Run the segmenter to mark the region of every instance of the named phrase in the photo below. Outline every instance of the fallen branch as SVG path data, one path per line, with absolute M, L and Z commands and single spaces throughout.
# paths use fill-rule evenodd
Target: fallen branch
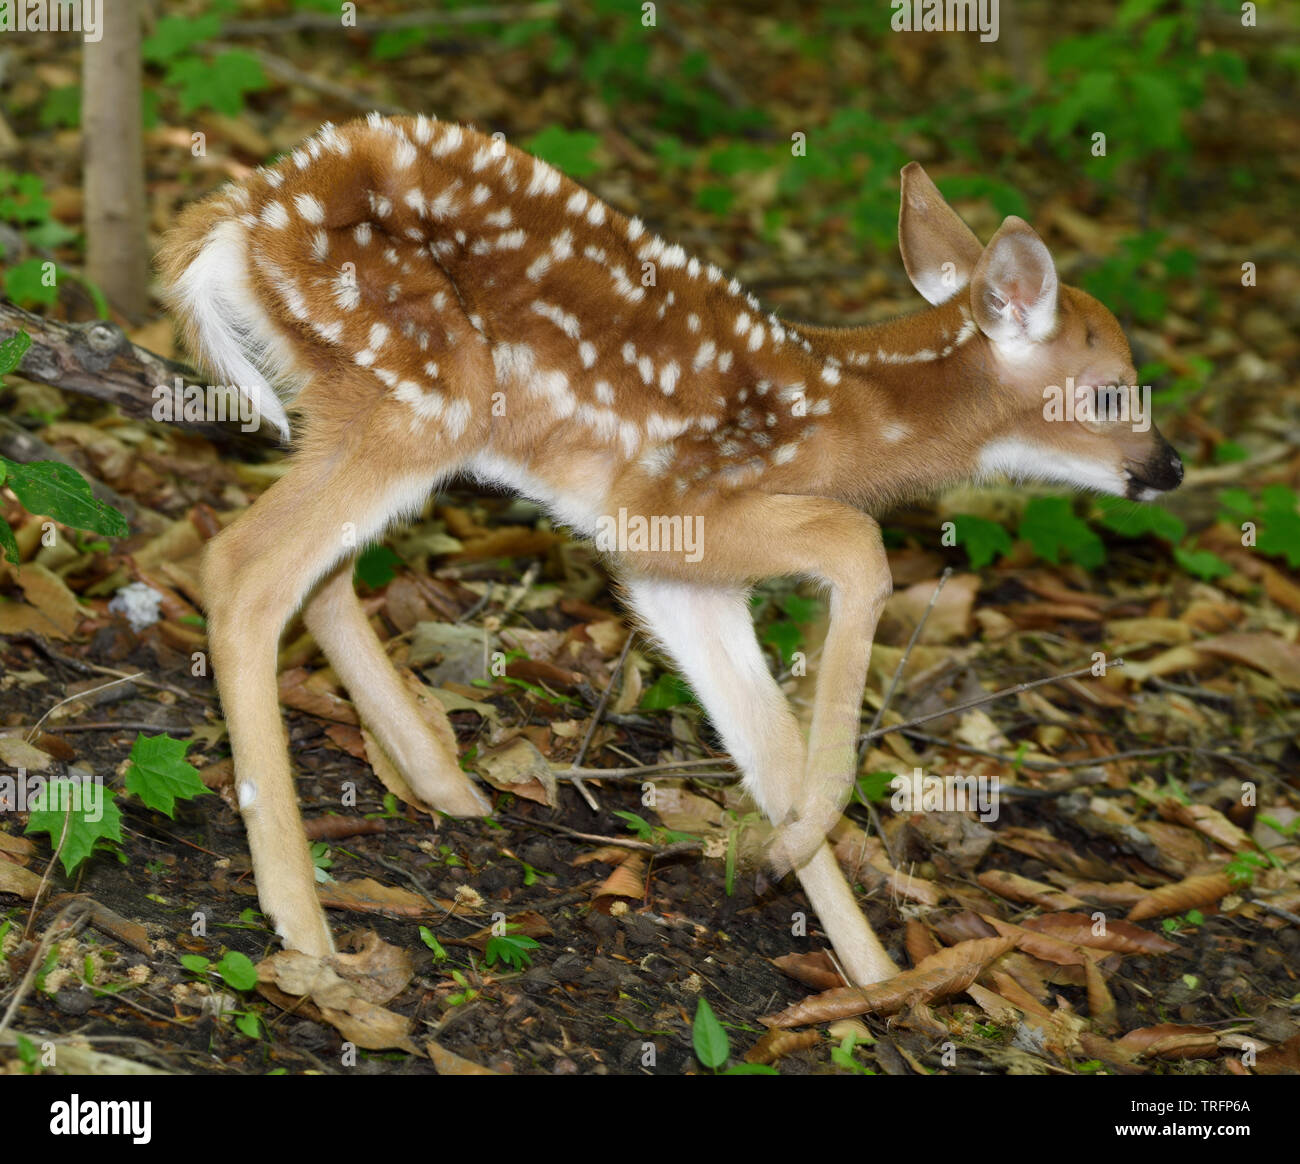
M 178 376 L 187 387 L 195 383 L 195 372 L 190 368 L 133 344 L 117 324 L 102 320 L 80 323 L 69 323 L 36 316 L 6 301 L 0 301 L 0 343 L 22 330 L 33 340 L 16 372 L 27 379 L 115 405 L 129 416 L 153 420 L 154 390 L 158 385 L 172 386 Z M 247 434 L 236 424 L 174 419 L 166 421 L 220 444 L 267 448 L 279 444 L 278 436 L 269 425 Z

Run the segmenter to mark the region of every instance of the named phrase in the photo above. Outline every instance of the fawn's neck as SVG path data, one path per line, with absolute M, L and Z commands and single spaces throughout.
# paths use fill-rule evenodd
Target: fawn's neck
M 982 445 L 998 432 L 1003 420 L 996 393 L 988 390 L 997 380 L 989 367 L 987 342 L 973 321 L 963 298 L 907 316 L 857 328 L 800 327 L 800 332 L 812 345 L 815 358 L 835 360 L 842 372 L 834 413 L 843 420 L 818 434 L 827 471 L 826 491 L 871 512 L 969 477 Z

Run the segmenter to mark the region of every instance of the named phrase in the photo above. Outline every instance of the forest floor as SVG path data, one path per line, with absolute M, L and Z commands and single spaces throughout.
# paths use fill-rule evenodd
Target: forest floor
M 466 766 L 493 790 L 491 820 L 440 820 L 418 809 L 300 625 L 283 639 L 279 690 L 327 912 L 345 954 L 331 967 L 284 953 L 259 912 L 219 704 L 207 669 L 197 561 L 204 543 L 284 471 L 280 453 L 221 445 L 11 376 L 3 389 L 7 411 L 128 505 L 133 535 L 110 546 L 69 530 L 42 546 L 42 524 L 0 494 L 26 564 L 0 564 L 0 757 L 6 775 L 94 775 L 115 789 L 122 837 L 69 874 L 21 813 L 0 820 L 0 1071 L 48 1067 L 76 1071 L 466 1073 L 676 1074 L 771 1064 L 782 1073 L 1243 1075 L 1300 1073 L 1300 642 L 1300 558 L 1242 542 L 1243 514 L 1294 529 L 1300 474 L 1300 303 L 1292 183 L 1224 208 L 1190 196 L 1169 236 L 1206 257 L 1206 285 L 1171 284 L 1162 320 L 1129 328 L 1139 358 L 1205 385 L 1172 401 L 1158 421 L 1191 468 L 1165 506 L 1187 537 L 1125 511 L 1069 524 L 1056 548 L 1020 529 L 981 565 L 940 537 L 944 522 L 966 514 L 1014 531 L 1032 502 L 1022 490 L 966 491 L 885 519 L 895 587 L 874 651 L 862 728 L 869 729 L 902 665 L 883 727 L 864 753 L 859 795 L 832 840 L 867 914 L 904 974 L 868 993 L 845 994 L 798 882 L 763 874 L 763 833 L 694 698 L 627 624 L 597 555 L 527 504 L 454 484 L 365 564 L 357 586 L 372 622 L 417 692 L 448 710 Z M 643 126 L 560 84 L 523 103 L 532 65 L 523 49 L 497 72 L 473 56 L 384 62 L 385 77 L 409 104 L 532 133 L 581 111 L 609 161 L 592 188 L 743 279 L 786 318 L 859 323 L 919 307 L 895 256 L 860 254 L 839 222 L 788 222 L 772 254 L 754 241 L 773 182 L 758 176 L 728 215 L 700 209 L 704 172 L 664 179 Z M 184 118 L 154 128 L 148 141 L 152 228 L 159 233 L 196 192 L 241 174 L 340 112 L 325 86 L 276 83 L 240 117 L 205 117 L 207 153 L 195 164 Z M 1011 166 L 1000 177 L 1034 195 L 1033 220 L 1068 276 L 1133 231 L 1120 207 L 1098 217 L 1048 160 Z M 790 582 L 759 587 L 753 616 L 775 672 L 801 708 L 808 698 L 791 653 L 816 657 L 823 608 Z M 6 163 L 41 175 L 56 221 L 76 225 L 81 209 L 78 133 L 32 131 Z M 996 793 L 992 814 L 891 802 L 890 779 L 919 769 Z M 1300 141 L 1300 124 L 1250 108 L 1223 111 L 1207 157 L 1250 140 Z M 54 56 L 15 81 L 14 109 L 76 82 L 75 60 Z M 783 101 L 829 119 L 836 99 L 810 65 L 781 74 Z M 130 581 L 162 595 L 158 620 L 136 630 L 110 601 Z M 346 47 L 332 42 L 310 68 L 364 91 Z M 176 355 L 171 322 L 160 314 L 130 331 L 141 347 Z M 944 713 L 997 691 L 1090 668 L 1097 652 L 1126 663 Z M 132 789 L 149 777 L 186 790 L 169 817 Z M 90 318 L 90 301 L 69 281 L 50 315 Z M 761 60 L 727 60 L 740 88 L 766 92 Z M 1241 295 L 1240 255 L 1264 255 L 1259 294 Z M 562 771 L 579 756 L 584 767 L 617 770 L 578 787 Z M 998 220 L 974 199 L 972 225 L 987 239 Z M 1105 568 L 1084 569 L 1070 547 L 1102 550 Z M 854 46 L 846 43 L 835 67 L 852 80 Z M 185 759 L 147 740 L 185 740 Z

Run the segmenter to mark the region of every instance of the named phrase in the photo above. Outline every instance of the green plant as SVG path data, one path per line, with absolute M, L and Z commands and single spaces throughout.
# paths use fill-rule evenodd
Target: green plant
M 0 456 L 0 485 L 7 486 L 30 513 L 48 516 L 65 525 L 116 537 L 125 536 L 130 530 L 123 514 L 94 497 L 87 482 L 71 467 L 55 461 L 40 461 L 23 464 Z M 23 331 L 0 343 L 0 380 L 16 369 L 30 345 L 30 337 Z M 19 552 L 13 528 L 0 517 L 0 545 L 6 558 L 16 566 L 19 562 Z
M 461 989 L 456 993 L 448 996 L 447 1002 L 451 1006 L 458 1006 L 466 1004 L 477 998 L 480 992 L 471 986 L 465 976 L 460 970 L 453 969 L 450 973 L 453 980 Z
M 52 847 L 58 850 L 65 873 L 70 876 L 95 850 L 105 848 L 116 853 L 121 842 L 121 813 L 116 804 L 113 791 L 101 785 L 84 785 L 58 777 L 47 782 L 37 793 L 31 802 L 26 834 L 48 833 Z
M 1204 924 L 1204 915 L 1198 910 L 1191 910 L 1181 917 L 1170 917 L 1163 919 L 1161 925 L 1165 931 L 1172 934 L 1181 932 L 1186 927 L 1198 927 Z
M 531 951 L 540 947 L 540 943 L 527 935 L 510 933 L 511 930 L 519 930 L 519 926 L 515 924 L 507 924 L 507 934 L 490 937 L 486 944 L 484 952 L 484 964 L 490 967 L 499 961 L 517 970 L 522 970 L 531 964 Z
M 448 956 L 446 951 L 429 927 L 422 925 L 418 927 L 421 939 L 424 943 L 433 953 L 435 961 L 445 961 Z
M 181 114 L 188 114 L 207 108 L 232 117 L 242 113 L 247 95 L 267 88 L 267 80 L 258 59 L 244 50 L 234 49 L 216 52 L 203 52 L 202 45 L 219 37 L 222 17 L 214 11 L 195 16 L 162 17 L 155 23 L 153 34 L 142 43 L 142 54 L 146 63 L 164 69 L 164 84 L 175 87 Z
M 326 842 L 313 842 L 310 851 L 314 869 L 314 875 L 317 883 L 328 884 L 334 880 L 329 872 L 333 864 L 331 849 Z
M 1282 484 L 1264 486 L 1256 495 L 1242 488 L 1230 488 L 1220 491 L 1218 498 L 1221 508 L 1220 519 L 1239 526 L 1246 523 L 1257 525 L 1255 548 L 1266 556 L 1283 558 L 1292 569 L 1300 568 L 1300 500 L 1295 491 Z
M 124 781 L 127 791 L 137 796 L 148 807 L 174 818 L 175 801 L 192 799 L 209 793 L 198 772 L 184 757 L 191 745 L 191 741 L 173 739 L 165 734 L 155 737 L 138 735 L 133 745 Z
M 873 1076 L 878 1073 L 858 1062 L 853 1052 L 857 1045 L 870 1045 L 874 1040 L 867 1038 L 863 1038 L 853 1033 L 848 1033 L 841 1042 L 833 1047 L 831 1051 L 831 1060 L 840 1068 L 859 1075 Z
M 692 691 L 688 684 L 676 674 L 665 672 L 644 692 L 640 704 L 641 710 L 663 710 L 682 705 L 696 702 Z
M 716 1074 L 729 1075 L 775 1075 L 780 1073 L 768 1065 L 738 1063 L 726 1066 L 730 1053 L 729 1037 L 705 998 L 701 995 L 692 1026 L 692 1041 L 696 1056 L 701 1064 Z
M 1024 510 L 1019 527 L 1019 537 L 1030 544 L 1040 557 L 1054 564 L 1059 563 L 1062 554 L 1087 569 L 1097 568 L 1105 561 L 1105 548 L 1101 540 L 1085 521 L 1076 516 L 1070 499 L 1063 497 L 1032 497 Z
M 653 825 L 642 817 L 629 811 L 617 810 L 614 815 L 625 821 L 628 827 L 641 841 L 658 845 L 662 845 L 699 840 L 694 835 Z

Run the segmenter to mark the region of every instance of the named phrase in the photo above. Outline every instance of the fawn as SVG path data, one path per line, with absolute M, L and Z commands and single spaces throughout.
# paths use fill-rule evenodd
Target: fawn
M 1060 284 L 1049 251 L 1025 221 L 1009 216 L 984 248 L 915 162 L 903 169 L 899 238 L 905 270 L 930 307 L 906 318 L 850 330 L 790 324 L 768 313 L 734 281 L 611 208 L 543 161 L 456 123 L 375 116 L 340 127 L 327 125 L 287 158 L 185 209 L 160 257 L 169 303 L 203 365 L 235 385 L 288 438 L 293 408 L 295 445 L 287 473 L 207 547 L 202 572 L 212 659 L 228 724 L 260 901 L 286 945 L 322 957 L 333 950 L 296 804 L 276 685 L 277 637 L 302 603 L 304 621 L 387 754 L 427 804 L 449 815 L 485 815 L 491 806 L 458 766 L 453 732 L 426 728 L 351 589 L 354 550 L 421 505 L 440 481 L 462 472 L 533 498 L 587 537 L 618 512 L 649 519 L 695 518 L 701 553 L 678 546 L 614 545 L 608 556 L 629 608 L 680 666 L 776 833 L 775 862 L 795 869 L 850 981 L 863 985 L 896 973 L 824 840 L 851 790 L 872 638 L 892 581 L 875 514 L 906 496 L 1001 472 L 1147 500 L 1180 483 L 1183 465 L 1155 427 L 1108 414 L 1102 403 L 1137 376 L 1118 320 L 1089 294 Z M 746 598 L 756 580 L 799 574 L 828 589 L 830 615 L 807 744 L 754 636 Z

